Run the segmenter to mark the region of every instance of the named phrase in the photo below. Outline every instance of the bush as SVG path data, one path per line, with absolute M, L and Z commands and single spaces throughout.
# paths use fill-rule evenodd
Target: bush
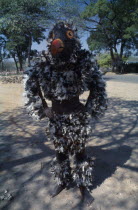
M 100 54 L 97 58 L 99 66 L 103 68 L 107 68 L 111 67 L 111 58 L 110 54 Z

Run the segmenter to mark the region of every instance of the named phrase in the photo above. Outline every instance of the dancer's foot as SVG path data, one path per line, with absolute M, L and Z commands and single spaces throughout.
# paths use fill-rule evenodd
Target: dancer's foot
M 57 186 L 56 187 L 51 195 L 53 197 L 57 196 L 61 191 L 65 189 L 66 185 L 61 185 L 61 184 Z
M 85 186 L 81 186 L 79 187 L 82 198 L 82 201 L 86 203 L 86 204 L 90 206 L 91 204 L 94 200 L 94 199 L 91 195 L 89 191 L 87 190 Z

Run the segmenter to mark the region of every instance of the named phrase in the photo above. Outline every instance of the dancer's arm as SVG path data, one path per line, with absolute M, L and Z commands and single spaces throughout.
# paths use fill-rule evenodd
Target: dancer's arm
M 104 112 L 107 108 L 107 97 L 105 87 L 105 81 L 103 80 L 101 72 L 98 69 L 96 65 L 93 61 L 91 64 L 91 67 L 88 76 L 87 82 L 87 86 L 90 92 L 85 106 L 86 106 L 86 110 L 91 114 L 91 116 L 98 118 L 102 115 L 104 114 Z

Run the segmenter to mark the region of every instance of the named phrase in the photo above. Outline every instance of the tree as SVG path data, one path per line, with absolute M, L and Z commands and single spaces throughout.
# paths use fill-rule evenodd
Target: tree
M 2 72 L 4 70 L 4 66 L 3 61 L 6 55 L 5 49 L 5 45 L 6 43 L 5 36 L 4 38 L 1 34 L 0 37 L 0 60 Z
M 58 1 L 57 2 L 56 19 L 62 20 L 66 20 L 72 22 L 76 23 L 75 24 L 75 25 L 80 26 L 82 27 L 83 23 L 81 17 L 80 18 L 81 12 L 82 11 L 80 5 L 80 4 L 78 0 L 60 0 Z
M 0 3 L 1 10 L 0 13 L 0 31 L 6 38 L 6 49 L 11 53 L 9 54 L 13 57 L 18 71 L 18 67 L 17 62 L 18 61 L 20 65 L 19 68 L 21 71 L 23 68 L 23 61 L 27 59 L 28 59 L 28 65 L 30 65 L 30 57 L 32 42 L 36 42 L 39 43 L 45 38 L 44 33 L 47 27 L 48 23 L 52 18 L 51 9 L 51 5 L 50 1 L 40 0 L 12 0 L 14 1 L 6 0 L 1 0 Z
M 124 54 L 130 54 L 133 50 L 138 48 L 137 44 L 138 34 L 137 30 L 138 22 L 137 16 L 138 12 L 138 0 L 124 0 L 126 1 L 120 0 L 98 0 L 96 1 L 89 1 L 86 6 L 82 13 L 82 17 L 86 22 L 86 28 L 90 31 L 90 35 L 87 41 L 90 49 L 99 52 L 105 50 L 109 51 L 112 59 L 112 64 L 116 70 L 120 72 L 123 61 L 122 60 Z

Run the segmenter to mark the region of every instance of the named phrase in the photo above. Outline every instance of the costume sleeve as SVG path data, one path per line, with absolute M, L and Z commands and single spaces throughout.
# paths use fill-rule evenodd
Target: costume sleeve
M 44 109 L 47 107 L 47 104 L 43 96 L 43 95 L 39 81 L 39 74 L 40 62 L 32 62 L 31 67 L 27 68 L 24 75 L 24 81 L 25 93 L 24 95 L 26 99 L 26 101 L 25 105 L 29 114 L 30 115 L 36 119 L 41 119 L 45 117 Z
M 89 67 L 90 67 L 88 73 L 87 71 L 86 79 L 86 83 L 87 87 L 90 91 L 89 96 L 86 103 L 86 109 L 91 116 L 98 118 L 102 115 L 104 114 L 104 112 L 107 108 L 107 97 L 105 87 L 106 87 L 104 79 L 103 80 L 101 72 L 98 69 L 96 62 L 93 60 L 92 62 L 91 60 Z

